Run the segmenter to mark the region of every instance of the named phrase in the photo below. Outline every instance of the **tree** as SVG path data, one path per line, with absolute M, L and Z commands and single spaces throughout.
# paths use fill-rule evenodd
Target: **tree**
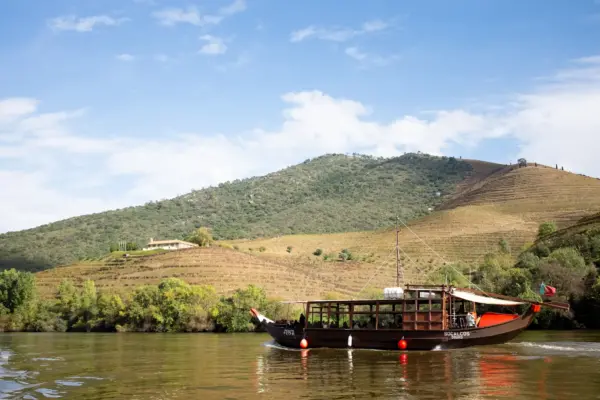
M 98 315 L 97 293 L 94 281 L 88 279 L 84 282 L 81 294 L 80 301 L 79 316 L 78 327 L 84 328 L 88 332 L 91 330 Z
M 200 227 L 190 235 L 187 239 L 187 241 L 197 244 L 202 247 L 208 247 L 212 244 L 213 240 L 212 234 L 208 228 L 204 227 Z
M 555 232 L 557 229 L 556 223 L 552 222 L 545 222 L 541 224 L 540 223 L 538 230 L 538 238 L 542 238 L 550 234 Z
M 19 307 L 23 305 L 33 298 L 35 293 L 35 279 L 34 275 L 28 272 L 21 272 L 14 269 L 5 270 L 0 273 L 0 303 L 8 312 L 12 313 Z
M 503 238 L 499 241 L 499 245 L 501 253 L 508 254 L 510 254 L 511 253 L 511 249 L 509 243 Z
M 551 261 L 555 261 L 564 267 L 574 270 L 583 271 L 587 271 L 588 269 L 584 259 L 581 255 L 575 248 L 568 247 L 566 248 L 560 248 L 555 250 L 549 255 L 548 260 Z
M 527 165 L 527 160 L 524 158 L 520 158 L 519 157 L 518 162 L 519 167 L 526 167 Z
M 134 251 L 139 249 L 138 244 L 133 242 L 129 242 L 127 243 L 126 244 L 126 251 Z

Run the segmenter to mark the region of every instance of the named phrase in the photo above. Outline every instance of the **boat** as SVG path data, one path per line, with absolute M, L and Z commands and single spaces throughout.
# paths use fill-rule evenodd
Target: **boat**
M 313 300 L 289 302 L 303 304 L 303 313 L 298 321 L 293 323 L 273 321 L 253 307 L 250 311 L 277 343 L 284 347 L 300 349 L 327 348 L 346 348 L 392 350 L 430 350 L 463 348 L 473 346 L 501 344 L 513 339 L 529 326 L 542 306 L 569 311 L 569 304 L 547 300 L 535 301 L 486 292 L 479 289 L 454 287 L 453 285 L 407 284 L 403 287 L 399 285 L 402 274 L 397 250 L 397 268 L 396 287 L 384 288 L 383 299 Z M 501 307 L 503 312 L 489 311 L 494 307 Z M 477 306 L 486 310 L 477 315 Z M 504 308 L 510 308 L 512 312 L 505 312 Z

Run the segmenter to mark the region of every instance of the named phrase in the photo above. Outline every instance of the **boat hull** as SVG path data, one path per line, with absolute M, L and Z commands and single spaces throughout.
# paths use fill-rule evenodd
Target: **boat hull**
M 420 330 L 380 329 L 315 329 L 311 328 L 303 329 L 299 328 L 295 329 L 269 322 L 265 324 L 268 332 L 278 344 L 285 347 L 294 348 L 301 348 L 301 339 L 306 339 L 308 348 L 345 348 L 395 350 L 399 350 L 399 341 L 404 339 L 406 343 L 406 350 L 426 350 L 462 348 L 475 346 L 501 344 L 512 340 L 531 324 L 534 313 L 530 311 L 508 322 L 482 328 L 476 328 L 457 330 L 434 330 L 430 331 Z

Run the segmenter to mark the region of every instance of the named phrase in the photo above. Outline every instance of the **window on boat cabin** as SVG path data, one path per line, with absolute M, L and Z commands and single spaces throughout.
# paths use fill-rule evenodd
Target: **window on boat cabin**
M 353 308 L 352 329 L 375 329 L 376 325 L 376 304 L 356 304 Z
M 310 305 L 308 318 L 308 328 L 337 328 L 348 329 L 350 325 L 350 321 L 349 304 L 334 302 L 329 303 L 316 303 Z
M 402 327 L 403 319 L 402 315 L 403 311 L 403 303 L 385 303 L 379 302 L 379 308 L 378 329 L 401 329 Z

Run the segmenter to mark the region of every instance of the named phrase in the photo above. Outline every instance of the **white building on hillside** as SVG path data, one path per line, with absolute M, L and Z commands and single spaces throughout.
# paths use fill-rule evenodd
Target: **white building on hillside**
M 144 251 L 149 250 L 161 249 L 168 250 L 177 250 L 195 247 L 199 247 L 197 244 L 185 241 L 179 240 L 160 240 L 156 241 L 151 237 L 149 242 L 145 248 L 143 248 Z

